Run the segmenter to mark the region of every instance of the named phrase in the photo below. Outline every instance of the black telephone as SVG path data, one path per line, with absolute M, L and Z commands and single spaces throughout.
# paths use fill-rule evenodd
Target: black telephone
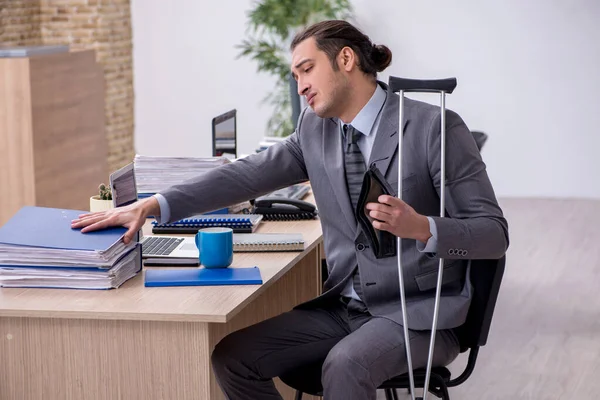
M 301 200 L 279 197 L 263 197 L 254 201 L 254 207 L 252 212 L 255 214 L 262 214 L 264 220 L 304 220 L 313 219 L 317 216 L 318 212 L 313 204 Z

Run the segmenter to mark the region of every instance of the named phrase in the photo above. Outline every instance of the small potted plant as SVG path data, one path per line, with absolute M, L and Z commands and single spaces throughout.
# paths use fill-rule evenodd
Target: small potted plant
M 112 195 L 111 188 L 103 183 L 99 185 L 99 194 L 91 197 L 90 200 L 90 212 L 106 211 L 107 210 L 113 208 Z

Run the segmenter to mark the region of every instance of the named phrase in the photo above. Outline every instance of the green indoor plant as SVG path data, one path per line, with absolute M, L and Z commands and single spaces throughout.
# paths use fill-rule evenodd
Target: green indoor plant
M 104 211 L 113 208 L 112 196 L 112 192 L 110 187 L 103 183 L 98 186 L 98 194 L 91 197 L 90 200 L 90 212 Z
M 289 45 L 295 34 L 300 30 L 314 23 L 328 19 L 347 19 L 351 17 L 351 6 L 349 0 L 257 0 L 248 15 L 248 37 L 237 47 L 241 50 L 238 57 L 250 57 L 258 63 L 258 71 L 270 73 L 276 80 L 275 87 L 263 101 L 275 107 L 268 122 L 267 129 L 268 134 L 274 136 L 286 136 L 292 133 L 294 129 L 296 115 L 292 116 L 292 100 L 299 104 L 295 83 L 290 74 L 290 58 Z

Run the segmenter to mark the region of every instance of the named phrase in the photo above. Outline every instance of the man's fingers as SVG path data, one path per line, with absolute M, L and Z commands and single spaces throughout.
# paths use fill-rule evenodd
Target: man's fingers
M 366 208 L 371 211 L 376 211 L 388 213 L 388 214 L 391 213 L 391 208 L 389 205 L 377 203 L 367 203 Z
M 83 233 L 93 231 L 101 229 L 107 228 L 114 225 L 112 224 L 110 220 L 106 219 L 102 219 L 85 227 L 80 231 Z
M 135 224 L 131 226 L 125 234 L 123 240 L 124 244 L 129 244 L 131 240 L 132 241 L 139 229 L 139 227 Z
M 115 226 L 123 225 L 123 221 L 119 222 L 119 220 L 123 220 L 123 217 L 119 218 L 118 214 L 102 212 L 100 213 L 90 214 L 83 218 L 72 223 L 72 227 L 76 228 L 79 227 L 83 227 L 80 232 L 84 233 L 103 229 Z M 124 234 L 123 241 L 125 244 L 129 244 L 133 239 L 140 228 L 140 224 L 134 221 L 131 225 L 127 223 L 123 226 L 128 226 L 128 231 Z
M 391 216 L 390 214 L 378 211 L 370 211 L 369 215 L 373 218 L 380 221 L 389 221 L 389 220 Z
M 87 218 L 73 221 L 71 225 L 74 228 L 78 228 L 88 226 L 101 220 L 106 219 L 103 215 L 97 215 Z
M 373 202 L 367 203 L 366 208 L 370 210 L 375 210 L 383 212 L 392 213 L 391 208 L 398 208 L 407 204 L 405 202 L 395 197 L 387 195 L 382 195 L 378 197 L 377 202 Z
M 92 217 L 97 217 L 98 215 L 102 215 L 106 213 L 106 211 L 97 211 L 99 212 L 94 212 L 90 213 L 80 214 L 78 217 L 78 219 L 86 219 Z
M 390 224 L 384 222 L 378 221 L 373 221 L 372 224 L 374 228 L 380 230 L 387 231 L 391 232 L 391 228 Z
M 386 195 L 382 195 L 378 197 L 378 202 L 384 204 L 386 204 L 390 206 L 399 206 L 406 203 L 403 202 L 403 201 L 398 198 L 392 196 Z
M 103 211 L 102 213 L 98 213 L 88 214 L 80 217 L 71 221 L 72 225 L 76 224 L 87 223 L 89 224 L 92 221 L 96 221 L 103 218 L 106 215 Z

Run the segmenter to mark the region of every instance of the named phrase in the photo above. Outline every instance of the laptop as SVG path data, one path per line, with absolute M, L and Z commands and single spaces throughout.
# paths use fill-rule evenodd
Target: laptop
M 302 233 L 254 233 L 250 234 L 246 233 L 237 234 L 233 233 L 233 252 L 259 252 L 282 251 L 303 251 L 305 244 Z M 178 260 L 189 260 L 198 261 L 198 257 L 199 253 L 196 247 L 194 237 L 162 236 L 148 236 L 143 239 L 142 251 L 142 257 L 148 259 L 157 259 L 177 261 Z

